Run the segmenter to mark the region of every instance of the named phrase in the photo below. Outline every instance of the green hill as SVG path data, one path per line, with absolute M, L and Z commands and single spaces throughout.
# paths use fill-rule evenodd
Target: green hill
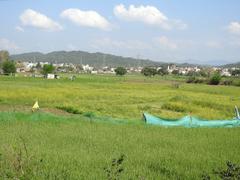
M 166 64 L 161 62 L 156 62 L 145 59 L 137 59 L 129 57 L 116 56 L 114 55 L 101 53 L 97 52 L 98 53 L 92 53 L 81 51 L 69 51 L 71 52 L 63 51 L 55 51 L 57 52 L 53 52 L 45 54 L 37 52 L 25 53 L 24 54 L 12 55 L 11 58 L 12 59 L 16 61 L 20 61 L 41 62 L 62 63 L 84 64 L 88 64 L 95 67 L 109 66 L 113 67 L 120 66 L 130 67 L 145 66 L 153 66 L 157 65 Z
M 230 68 L 235 67 L 240 68 L 240 62 L 236 62 L 238 63 L 227 64 L 222 66 L 222 67 L 226 68 Z

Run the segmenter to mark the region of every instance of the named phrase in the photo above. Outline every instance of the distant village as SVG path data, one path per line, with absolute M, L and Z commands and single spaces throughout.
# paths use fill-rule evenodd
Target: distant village
M 87 64 L 82 64 L 62 63 L 54 63 L 52 64 L 55 68 L 55 73 L 79 73 L 100 74 L 115 74 L 115 68 L 113 67 L 106 66 L 99 68 L 94 67 Z M 174 64 L 168 64 L 170 65 L 166 65 L 155 67 L 157 71 L 158 70 L 164 68 L 167 73 L 170 74 L 188 75 L 192 73 L 198 73 L 205 69 L 209 69 L 207 70 L 212 72 L 217 71 L 223 76 L 229 77 L 234 75 L 235 76 L 232 72 L 236 70 L 240 70 L 240 68 L 232 67 L 234 68 L 207 67 L 209 68 L 200 67 L 196 66 L 194 67 L 190 66 L 183 67 L 185 66 L 178 66 Z M 46 64 L 50 64 L 49 62 L 17 62 L 16 67 L 17 74 L 18 73 L 26 73 L 39 74 L 41 68 Z M 140 67 L 127 67 L 126 69 L 128 73 L 140 73 L 144 67 L 138 66 Z

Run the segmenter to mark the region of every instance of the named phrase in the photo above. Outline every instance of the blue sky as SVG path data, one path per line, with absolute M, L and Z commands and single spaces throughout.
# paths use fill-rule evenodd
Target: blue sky
M 173 62 L 182 62 L 212 64 L 219 64 L 240 61 L 240 0 L 200 0 L 196 1 L 188 0 L 151 0 L 147 1 L 141 0 L 134 0 L 130 1 L 124 0 L 100 1 L 92 0 L 89 1 L 77 0 L 0 0 L 0 19 L 1 23 L 0 34 L 0 49 L 8 49 L 12 54 L 35 51 L 44 52 L 63 50 L 69 51 L 74 50 L 82 50 L 92 52 L 102 52 L 126 56 L 146 58 L 158 61 Z

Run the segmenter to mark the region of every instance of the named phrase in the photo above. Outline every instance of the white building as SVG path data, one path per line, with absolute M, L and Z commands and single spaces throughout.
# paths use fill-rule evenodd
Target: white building
M 55 79 L 55 75 L 53 74 L 47 74 L 46 78 L 49 79 Z
M 88 64 L 86 65 L 82 65 L 83 70 L 86 71 L 92 71 L 94 68 L 88 65 Z
M 227 70 L 229 69 L 222 69 L 221 74 L 221 76 L 225 76 L 230 77 L 231 75 L 231 73 Z

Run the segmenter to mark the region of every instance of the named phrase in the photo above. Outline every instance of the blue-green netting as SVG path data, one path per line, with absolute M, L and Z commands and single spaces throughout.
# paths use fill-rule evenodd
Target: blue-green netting
M 240 127 L 240 119 L 224 120 L 206 120 L 202 119 L 192 116 L 187 116 L 183 117 L 180 119 L 166 119 L 154 116 L 150 114 L 146 113 L 144 113 L 144 118 L 147 124 L 158 125 L 168 127 L 180 126 L 185 127 Z

